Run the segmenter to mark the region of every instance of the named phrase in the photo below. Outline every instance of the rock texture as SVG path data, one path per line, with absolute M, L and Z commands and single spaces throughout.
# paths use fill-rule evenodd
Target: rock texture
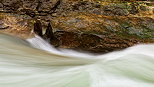
M 0 13 L 0 32 L 3 33 L 4 33 L 12 35 L 25 39 L 32 37 L 33 35 L 31 32 L 33 28 L 34 20 L 30 18 L 27 16 L 22 16 L 11 14 Z
M 54 46 L 59 48 L 63 48 L 79 50 L 85 51 L 96 52 L 101 52 L 105 53 L 111 51 L 123 49 L 140 43 L 154 43 L 154 16 L 153 5 L 145 3 L 131 2 L 113 2 L 113 3 L 96 0 L 39 0 L 0 0 L 0 32 L 12 34 L 20 37 L 27 38 L 32 35 L 31 34 L 32 29 L 34 32 L 50 42 Z
M 90 14 L 82 13 L 78 14 L 74 13 L 75 14 L 71 13 L 70 15 L 63 17 L 56 17 L 56 18 L 52 20 L 52 25 L 54 33 L 54 38 L 56 38 L 55 40 L 51 39 L 51 44 L 53 44 L 55 46 L 63 48 L 67 48 L 83 50 L 91 51 L 96 52 L 105 52 L 122 49 L 125 48 L 132 46 L 135 44 L 143 43 L 154 42 L 154 19 L 145 17 L 125 17 L 121 16 L 115 17 L 117 16 L 112 17 L 99 15 Z M 57 42 L 55 43 L 52 42 Z

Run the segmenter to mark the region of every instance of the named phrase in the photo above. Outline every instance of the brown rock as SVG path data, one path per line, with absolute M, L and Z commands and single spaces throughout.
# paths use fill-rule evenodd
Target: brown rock
M 94 0 L 83 0 L 85 1 L 77 0 L 21 0 L 2 0 L 0 3 L 0 12 L 5 13 L 14 13 L 12 14 L 1 14 L 0 21 L 0 32 L 12 34 L 24 38 L 28 38 L 31 34 L 31 30 L 34 28 L 35 33 L 50 41 L 51 44 L 56 47 L 71 49 L 81 50 L 93 52 L 108 52 L 123 49 L 134 45 L 140 43 L 154 43 L 154 19 L 153 12 L 148 9 L 141 4 L 135 4 L 119 3 L 111 3 Z M 44 31 L 46 28 L 46 33 L 43 35 L 42 29 Z M 16 3 L 16 6 L 12 5 Z
M 25 16 L 26 17 L 12 14 L 8 14 L 0 13 L 0 32 L 3 33 L 4 33 L 16 36 L 22 38 L 26 39 L 32 37 L 33 35 L 31 32 L 33 28 L 33 20 Z
M 68 16 L 62 17 L 57 17 L 52 20 L 52 24 L 53 30 L 52 28 L 53 34 L 53 39 L 50 39 L 51 43 L 52 44 L 56 46 L 56 47 L 73 49 L 80 50 L 88 51 L 93 52 L 109 52 L 111 51 L 123 49 L 140 43 L 153 43 L 154 41 L 154 30 L 153 32 L 154 26 L 153 27 L 154 21 L 154 19 L 147 17 L 135 17 L 117 16 L 119 17 L 111 16 L 104 16 L 100 15 L 88 14 L 82 12 L 78 14 L 74 13 L 68 14 Z

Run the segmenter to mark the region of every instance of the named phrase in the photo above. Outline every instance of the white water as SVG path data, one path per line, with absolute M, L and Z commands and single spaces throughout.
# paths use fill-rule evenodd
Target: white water
M 96 56 L 72 51 L 64 50 L 59 51 L 55 49 L 46 42 L 39 37 L 33 38 L 27 40 L 32 44 L 28 44 L 28 43 L 20 39 L 6 35 L 0 34 L 0 87 L 154 87 L 154 44 L 144 45 L 139 45 L 126 49 L 126 50 L 109 53 L 104 55 L 100 55 Z M 44 50 L 38 50 L 42 48 Z

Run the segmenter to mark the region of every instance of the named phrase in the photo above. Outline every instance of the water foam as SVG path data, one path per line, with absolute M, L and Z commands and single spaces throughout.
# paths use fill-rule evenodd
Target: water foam
M 33 38 L 27 40 L 30 44 L 18 38 L 0 34 L 0 87 L 154 87 L 154 45 L 152 44 L 137 45 L 121 51 L 112 52 L 107 54 L 99 55 L 96 56 L 77 52 L 65 50 L 59 51 L 54 48 L 44 40 L 37 36 Z

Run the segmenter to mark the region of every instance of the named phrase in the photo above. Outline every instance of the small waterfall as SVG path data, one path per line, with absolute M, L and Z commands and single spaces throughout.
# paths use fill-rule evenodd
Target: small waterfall
M 92 54 L 87 53 L 83 53 L 71 50 L 63 49 L 57 49 L 52 46 L 46 41 L 37 35 L 36 34 L 34 38 L 27 39 L 28 43 L 29 41 L 33 47 L 43 50 L 47 51 L 51 53 L 62 55 L 69 56 L 79 57 L 88 58 L 86 57 L 90 58 L 93 57 Z
M 53 47 L 41 38 L 37 36 L 26 41 L 19 38 L 14 37 L 2 34 L 0 34 L 0 87 L 154 87 L 154 44 L 147 44 L 137 45 L 126 49 L 121 51 L 112 52 L 107 54 L 99 55 L 94 55 L 72 51 L 62 49 L 58 50 Z

